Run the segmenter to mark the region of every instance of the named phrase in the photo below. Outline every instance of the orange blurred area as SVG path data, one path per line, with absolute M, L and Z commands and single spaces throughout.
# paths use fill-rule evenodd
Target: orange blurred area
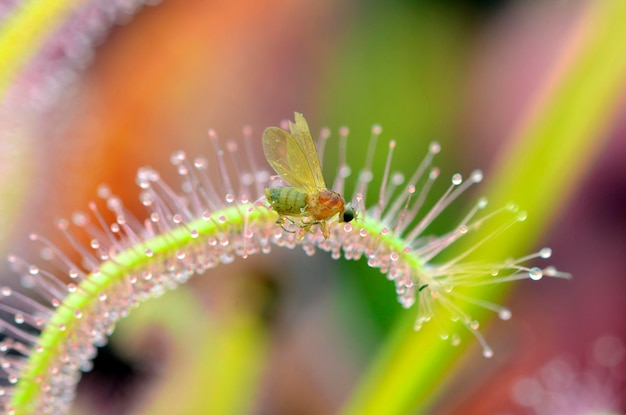
M 320 68 L 342 12 L 340 7 L 326 2 L 297 3 L 281 1 L 250 2 L 206 1 L 164 2 L 157 7 L 146 7 L 124 25 L 114 27 L 105 42 L 97 48 L 94 61 L 77 85 L 73 85 L 52 112 L 37 121 L 41 134 L 32 141 L 36 170 L 22 218 L 30 218 L 15 231 L 21 235 L 34 229 L 43 234 L 52 234 L 51 218 L 64 217 L 96 198 L 95 190 L 100 183 L 107 183 L 133 211 L 142 214 L 133 178 L 138 168 L 144 165 L 156 166 L 164 177 L 175 177 L 175 171 L 167 162 L 172 151 L 183 149 L 192 157 L 207 154 L 212 145 L 205 134 L 210 127 L 216 129 L 222 142 L 241 139 L 243 126 L 251 125 L 257 137 L 263 128 L 289 116 L 295 111 L 311 111 L 322 73 Z M 46 215 L 37 215 L 44 208 Z

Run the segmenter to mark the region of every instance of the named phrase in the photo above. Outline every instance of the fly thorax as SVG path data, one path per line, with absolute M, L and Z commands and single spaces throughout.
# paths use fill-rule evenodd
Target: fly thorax
M 322 189 L 316 193 L 310 194 L 308 198 L 309 204 L 309 213 L 317 220 L 323 220 L 328 219 L 343 210 L 345 202 L 342 196 L 338 193 L 329 189 Z

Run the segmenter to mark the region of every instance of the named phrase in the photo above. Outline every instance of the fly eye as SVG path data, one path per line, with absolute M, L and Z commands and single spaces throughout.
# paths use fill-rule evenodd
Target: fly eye
M 349 222 L 353 220 L 355 218 L 356 214 L 353 208 L 349 207 L 348 207 L 343 211 L 342 215 L 342 218 L 343 222 Z

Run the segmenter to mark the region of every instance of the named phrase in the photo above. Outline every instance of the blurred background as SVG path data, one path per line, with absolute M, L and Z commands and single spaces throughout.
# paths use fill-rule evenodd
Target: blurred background
M 379 122 L 384 130 L 374 164 L 383 169 L 388 139 L 398 140 L 393 169 L 410 175 L 433 139 L 442 143 L 443 152 L 435 162 L 442 168 L 445 189 L 448 176 L 483 168 L 487 179 L 502 171 L 503 156 L 546 98 L 589 29 L 592 10 L 585 1 L 327 1 L 260 1 L 190 0 L 149 3 L 84 1 L 79 11 L 60 20 L 49 38 L 7 82 L 0 110 L 0 251 L 36 256 L 26 239 L 30 231 L 46 235 L 64 249 L 69 245 L 54 228 L 54 220 L 85 208 L 96 196 L 96 186 L 105 182 L 139 218 L 144 216 L 134 179 L 137 168 L 150 164 L 172 183 L 177 183 L 175 169 L 168 164 L 171 152 L 182 149 L 193 157 L 213 152 L 205 131 L 214 127 L 221 140 L 241 141 L 243 126 L 252 126 L 258 159 L 262 129 L 302 111 L 313 131 L 349 125 L 348 160 L 355 171 L 363 162 L 372 125 Z M 82 381 L 73 414 L 249 413 L 262 414 L 337 414 L 389 334 L 401 311 L 391 283 L 363 262 L 332 261 L 325 253 L 311 256 L 275 248 L 271 255 L 236 261 L 192 280 L 186 287 L 145 305 L 123 323 Z M 482 329 L 497 355 L 491 360 L 483 359 L 477 346 L 470 347 L 449 378 L 441 384 L 428 414 L 533 414 L 626 413 L 624 349 L 626 338 L 626 128 L 623 99 L 617 99 L 603 114 L 593 148 L 563 181 L 563 196 L 544 229 L 534 229 L 534 248 L 553 247 L 553 265 L 572 273 L 575 279 L 517 283 L 506 300 L 514 318 Z M 431 230 L 448 230 L 447 218 L 459 218 L 481 193 L 479 188 L 446 214 Z M 337 161 L 337 140 L 327 145 L 325 176 L 330 183 Z M 0 16 L 8 22 L 20 6 L 4 1 Z M 242 361 L 255 368 L 241 378 L 229 376 Z M 0 276 L 2 284 L 20 284 L 5 265 Z M 233 402 L 219 409 L 219 399 L 231 393 Z M 523 190 L 532 193 L 535 182 Z

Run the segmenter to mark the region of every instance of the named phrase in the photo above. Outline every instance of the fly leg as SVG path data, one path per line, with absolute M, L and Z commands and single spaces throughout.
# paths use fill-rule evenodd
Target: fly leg
M 327 238 L 327 234 L 328 232 L 324 225 L 325 225 L 325 221 L 316 221 L 308 222 L 302 221 L 300 225 L 296 225 L 300 227 L 300 230 L 297 239 L 302 240 L 304 236 L 307 232 L 312 232 L 311 229 L 313 225 L 320 225 L 325 238 Z
M 285 216 L 279 216 L 279 217 L 276 222 L 276 224 L 280 226 L 283 230 L 289 233 L 295 233 L 295 231 L 287 229 L 285 226 L 286 222 L 288 222 L 292 225 L 294 225 L 298 226 L 293 220 Z

